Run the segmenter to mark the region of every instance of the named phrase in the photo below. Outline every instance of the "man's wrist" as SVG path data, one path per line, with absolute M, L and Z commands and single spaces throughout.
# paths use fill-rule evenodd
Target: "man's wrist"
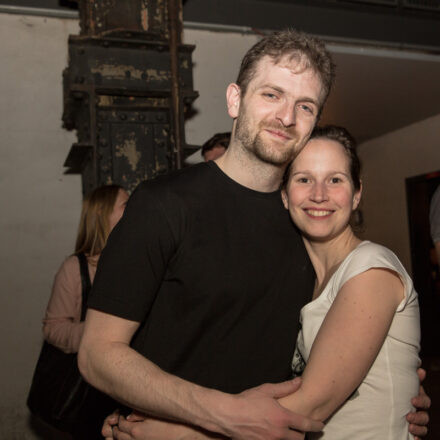
M 201 388 L 201 394 L 197 393 L 193 394 L 194 404 L 198 406 L 198 415 L 194 421 L 195 424 L 208 431 L 224 435 L 228 435 L 228 420 L 230 420 L 231 411 L 235 405 L 235 399 L 234 395 L 211 389 L 207 389 Z

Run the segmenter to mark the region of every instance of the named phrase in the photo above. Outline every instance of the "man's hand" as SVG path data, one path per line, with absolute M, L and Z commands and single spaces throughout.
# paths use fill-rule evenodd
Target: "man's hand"
M 321 431 L 323 427 L 322 423 L 291 412 L 280 405 L 276 400 L 296 391 L 300 385 L 300 378 L 277 384 L 265 384 L 245 391 L 235 396 L 235 401 L 230 402 L 227 408 L 219 408 L 218 421 L 219 425 L 223 427 L 226 436 L 235 440 L 303 440 L 305 432 L 316 432 Z
M 429 421 L 429 416 L 427 411 L 430 407 L 431 403 L 431 399 L 426 394 L 422 386 L 420 386 L 419 391 L 419 395 L 413 398 L 411 402 L 418 412 L 413 413 L 409 413 L 406 418 L 409 423 L 409 431 L 415 436 L 415 440 L 421 440 L 421 438 L 427 435 L 428 430 L 427 426 Z M 426 376 L 426 371 L 420 367 L 417 371 L 419 379 L 422 383 Z

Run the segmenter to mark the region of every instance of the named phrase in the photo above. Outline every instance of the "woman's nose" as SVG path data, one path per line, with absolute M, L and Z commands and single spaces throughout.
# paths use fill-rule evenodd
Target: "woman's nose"
M 315 202 L 320 203 L 328 200 L 328 196 L 327 189 L 326 185 L 323 183 L 319 183 L 319 182 L 314 184 L 311 193 L 311 200 Z

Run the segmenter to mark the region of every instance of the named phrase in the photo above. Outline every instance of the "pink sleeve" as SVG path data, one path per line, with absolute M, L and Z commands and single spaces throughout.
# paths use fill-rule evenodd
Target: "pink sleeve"
M 43 322 L 43 333 L 46 340 L 66 353 L 75 353 L 78 351 L 80 340 L 82 336 L 84 323 L 80 321 L 82 296 L 82 289 L 79 262 L 76 256 L 70 256 L 62 264 L 55 277 L 51 295 Z

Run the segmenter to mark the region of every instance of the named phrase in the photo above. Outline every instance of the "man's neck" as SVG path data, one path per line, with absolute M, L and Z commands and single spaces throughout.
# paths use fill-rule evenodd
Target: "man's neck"
M 240 148 L 230 145 L 223 156 L 214 161 L 226 175 L 238 183 L 248 188 L 256 191 L 269 193 L 279 189 L 285 166 L 278 166 L 266 163 Z

